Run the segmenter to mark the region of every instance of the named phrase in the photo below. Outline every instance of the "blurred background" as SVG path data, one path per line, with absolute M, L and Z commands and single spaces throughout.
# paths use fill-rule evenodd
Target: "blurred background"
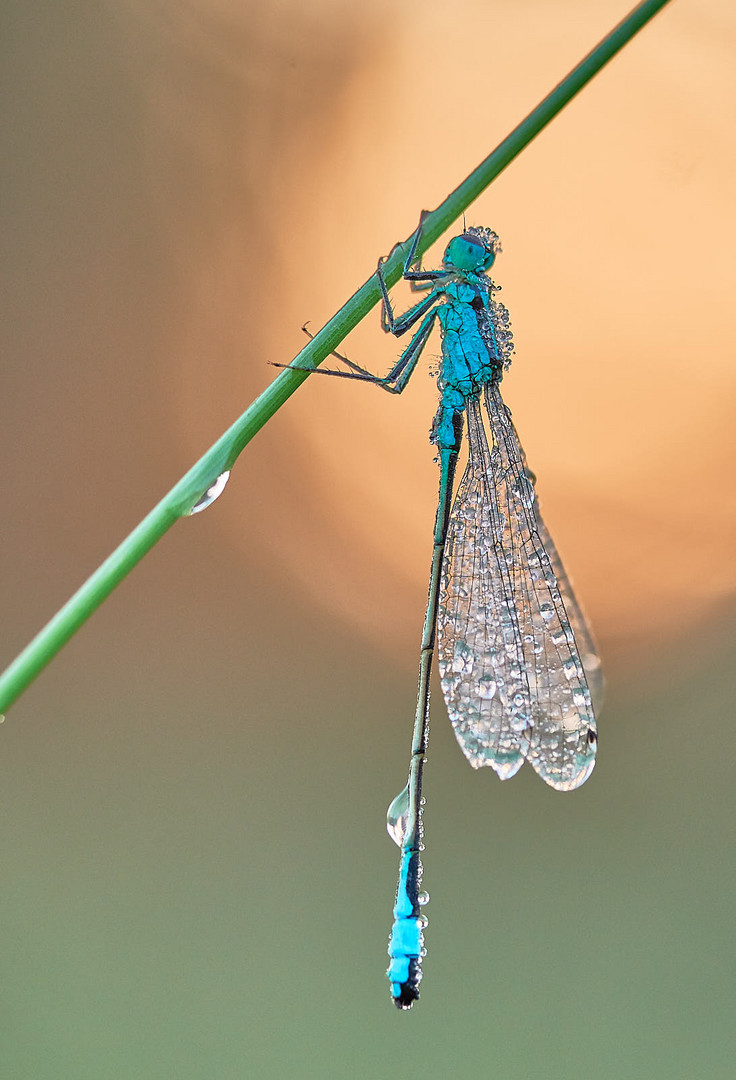
M 437 478 L 427 437 L 437 390 L 424 365 L 402 399 L 339 380 L 309 380 L 244 452 L 224 496 L 207 513 L 176 526 L 13 707 L 0 733 L 0 839 L 3 958 L 0 1070 L 7 1080 L 419 1077 L 731 1078 L 736 1049 L 733 910 L 734 872 L 734 397 L 736 11 L 727 0 L 682 0 L 666 8 L 481 197 L 466 218 L 499 231 L 505 248 L 494 269 L 512 318 L 518 353 L 504 384 L 554 534 L 600 641 L 608 680 L 598 767 L 584 789 L 562 797 L 525 770 L 509 785 L 465 766 L 436 692 L 427 794 L 425 883 L 431 895 L 422 1001 L 409 1015 L 392 1009 L 384 974 L 398 853 L 384 832 L 385 808 L 406 777 Z M 172 0 L 11 4 L 2 12 L 3 353 L 0 410 L 2 664 L 10 659 L 227 425 L 303 345 L 302 323 L 318 328 L 415 226 L 627 11 L 616 0 L 477 0 L 405 2 Z M 400 346 L 380 333 L 377 312 L 344 346 L 358 362 L 387 371 Z

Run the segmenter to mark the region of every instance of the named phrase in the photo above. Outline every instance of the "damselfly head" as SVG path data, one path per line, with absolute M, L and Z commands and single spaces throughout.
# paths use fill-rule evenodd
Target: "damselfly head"
M 444 265 L 449 269 L 464 271 L 484 272 L 492 266 L 496 256 L 501 250 L 500 240 L 497 234 L 488 228 L 472 227 L 459 236 L 453 238 L 448 245 L 443 258 Z

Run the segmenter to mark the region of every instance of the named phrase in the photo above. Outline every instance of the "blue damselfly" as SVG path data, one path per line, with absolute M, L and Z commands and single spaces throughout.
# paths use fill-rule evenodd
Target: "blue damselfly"
M 398 338 L 416 326 L 409 344 L 387 376 L 379 377 L 337 353 L 349 369 L 321 373 L 367 381 L 398 395 L 406 388 L 436 322 L 442 333 L 442 353 L 438 375 L 440 401 L 430 436 L 437 449 L 440 477 L 428 600 L 421 644 L 419 686 L 408 783 L 388 808 L 388 831 L 401 849 L 399 878 L 389 947 L 391 995 L 398 1008 L 408 1009 L 417 998 L 424 952 L 422 908 L 428 898 L 422 890 L 422 779 L 428 741 L 430 673 L 436 640 L 441 683 L 450 719 L 462 751 L 473 767 L 491 766 L 501 779 L 509 779 L 527 759 L 545 783 L 565 792 L 582 785 L 594 767 L 597 739 L 594 709 L 603 694 L 600 664 L 591 636 L 553 542 L 540 515 L 533 474 L 528 467 L 511 416 L 500 395 L 500 382 L 514 352 L 507 308 L 493 298 L 499 288 L 487 274 L 501 248 L 498 236 L 490 229 L 472 227 L 449 241 L 440 270 L 422 270 L 416 253 L 422 229 L 421 221 L 404 264 L 403 279 L 428 294 L 401 316 L 394 314 L 379 262 L 383 328 Z M 468 462 L 452 503 L 453 481 L 465 424 L 467 428 Z

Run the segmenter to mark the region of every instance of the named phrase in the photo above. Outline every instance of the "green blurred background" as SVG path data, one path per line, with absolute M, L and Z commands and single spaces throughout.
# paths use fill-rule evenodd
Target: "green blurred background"
M 733 345 L 736 14 L 727 0 L 681 0 L 665 10 L 480 199 L 468 220 L 498 229 L 506 249 L 496 268 L 517 336 L 517 360 L 504 384 L 552 525 L 598 634 L 609 678 L 597 771 L 581 791 L 561 797 L 524 771 L 509 785 L 466 768 L 436 694 L 427 793 L 425 883 L 432 896 L 422 999 L 410 1015 L 392 1009 L 383 972 L 398 854 L 384 832 L 385 806 L 405 781 L 436 480 L 427 438 L 436 385 L 424 374 L 401 400 L 329 379 L 306 384 L 247 449 L 220 503 L 167 536 L 11 710 L 0 732 L 3 962 L 0 1067 L 3 1080 L 460 1077 L 729 1078 L 734 1075 L 734 646 Z M 301 323 L 321 324 L 404 236 L 621 16 L 626 6 L 612 1 L 439 3 L 163 0 L 27 5 L 14 0 L 2 13 L 4 299 L 2 385 L 2 659 L 10 659 L 198 455 L 272 378 L 267 360 L 288 361 L 302 344 Z M 398 348 L 379 333 L 377 316 L 347 346 L 359 361 L 387 369 Z

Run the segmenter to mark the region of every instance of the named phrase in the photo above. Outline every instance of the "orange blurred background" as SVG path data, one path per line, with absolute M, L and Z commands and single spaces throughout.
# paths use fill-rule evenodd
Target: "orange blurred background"
M 496 229 L 505 248 L 494 269 L 512 318 L 517 355 L 502 388 L 535 473 L 544 511 L 602 647 L 611 699 L 601 722 L 601 763 L 584 793 L 561 805 L 526 779 L 471 795 L 436 696 L 429 802 L 435 798 L 431 893 L 444 894 L 448 921 L 434 933 L 418 1017 L 399 1027 L 381 983 L 395 856 L 381 838 L 383 807 L 404 781 L 437 481 L 428 435 L 437 392 L 424 364 L 401 399 L 340 380 L 310 379 L 245 450 L 222 500 L 161 543 L 14 707 L 3 729 L 5 913 L 15 997 L 5 1015 L 7 1077 L 382 1076 L 416 1063 L 407 1032 L 422 1033 L 424 1077 L 486 1073 L 486 1050 L 477 1037 L 457 1045 L 443 1028 L 489 1024 L 500 1076 L 731 1076 L 733 991 L 720 951 L 733 932 L 723 897 L 735 883 L 728 848 L 734 625 L 734 214 L 736 13 L 726 0 L 682 0 L 667 7 L 475 203 L 466 220 Z M 4 14 L 2 493 L 2 658 L 9 660 L 201 453 L 303 345 L 302 323 L 320 326 L 410 231 L 626 12 L 612 0 L 373 3 L 195 0 L 28 6 L 15 1 Z M 385 372 L 401 347 L 380 332 L 377 312 L 343 346 L 361 364 Z M 481 947 L 463 908 L 464 946 L 454 936 L 463 888 L 498 905 Z M 557 930 L 553 912 L 571 913 L 592 880 L 585 945 Z M 543 986 L 560 1012 L 526 1030 L 526 1010 Z M 473 880 L 490 822 L 508 866 L 488 854 L 488 883 Z M 590 1000 L 601 1000 L 609 1025 L 576 1038 Z M 550 974 L 530 974 L 551 936 Z M 679 971 L 694 997 L 666 997 Z M 584 834 L 594 861 L 580 861 L 574 839 Z M 541 914 L 524 906 L 551 888 Z M 682 1042 L 683 1017 L 703 1019 Z M 651 1030 L 639 1021 L 648 1007 L 660 1018 Z
M 734 218 L 731 185 L 723 179 L 736 164 L 726 102 L 733 101 L 732 54 L 717 31 L 695 51 L 692 42 L 703 12 L 674 8 L 607 72 L 478 200 L 467 219 L 499 230 L 507 252 L 495 267 L 516 332 L 517 358 L 504 388 L 540 481 L 544 503 L 600 633 L 636 654 L 645 638 L 683 632 L 733 591 L 734 496 L 729 477 L 734 445 L 730 312 Z M 158 298 L 164 281 L 150 281 L 163 330 L 172 433 L 190 460 L 271 377 L 266 360 L 287 361 L 303 343 L 298 327 L 307 319 L 317 328 L 371 271 L 377 256 L 411 231 L 421 207 L 434 207 L 605 29 L 617 8 L 541 5 L 530 12 L 471 3 L 449 26 L 444 5 L 372 6 L 295 9 L 296 26 L 285 36 L 283 10 L 207 4 L 169 8 L 127 26 L 128 34 L 148 35 L 144 77 L 146 197 L 168 256 L 179 271 L 174 298 Z M 426 438 L 436 392 L 425 371 L 402 401 L 344 383 L 306 386 L 252 453 L 246 497 L 228 499 L 218 519 L 239 548 L 272 559 L 310 598 L 392 650 L 417 631 L 436 479 Z M 373 369 L 387 370 L 399 349 L 371 321 L 346 346 Z M 425 60 L 442 47 L 439 67 Z M 214 391 L 227 379 L 228 395 Z

